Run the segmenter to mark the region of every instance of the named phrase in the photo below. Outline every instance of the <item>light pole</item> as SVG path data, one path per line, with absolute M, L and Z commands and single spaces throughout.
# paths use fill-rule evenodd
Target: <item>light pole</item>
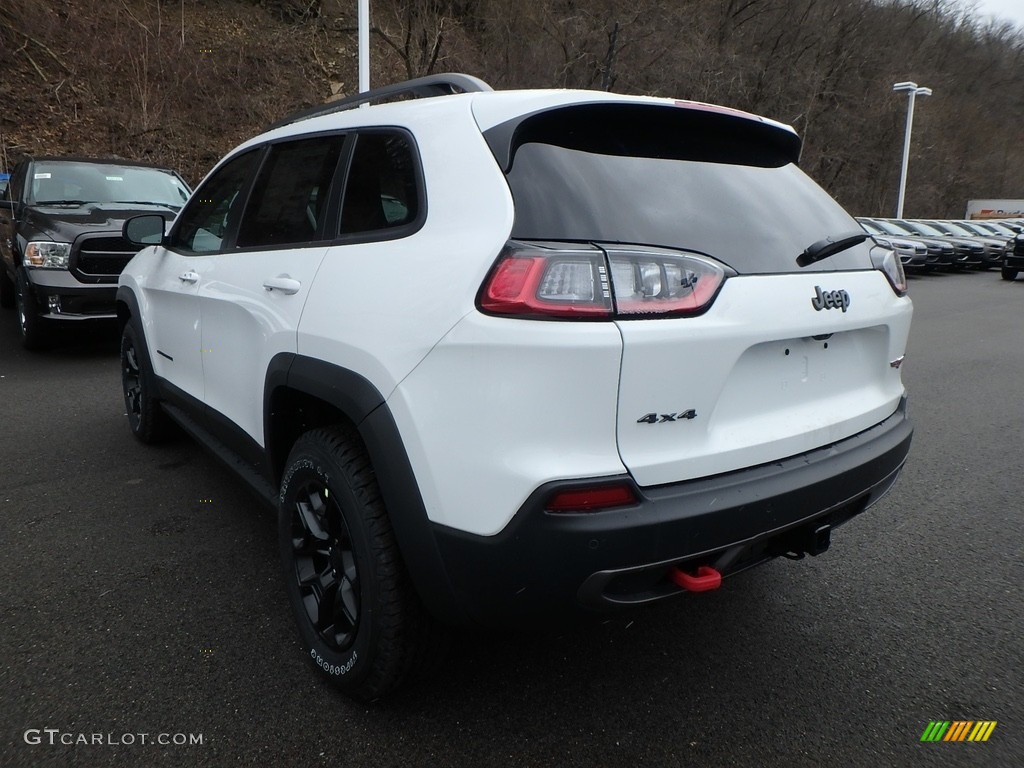
M 909 98 L 901 169 L 896 216 L 897 220 L 903 217 L 903 211 L 909 155 L 915 100 L 917 96 L 929 96 L 933 93 L 930 88 L 920 87 L 915 83 L 907 81 L 894 84 L 893 91 L 907 91 Z
M 370 30 L 370 17 L 369 0 L 359 0 L 358 5 L 358 72 L 359 92 L 364 93 L 369 90 L 370 82 L 369 42 Z

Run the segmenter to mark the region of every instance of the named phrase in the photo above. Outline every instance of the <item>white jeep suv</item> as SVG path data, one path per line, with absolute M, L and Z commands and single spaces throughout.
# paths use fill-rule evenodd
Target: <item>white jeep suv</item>
M 370 700 L 392 690 L 424 661 L 437 625 L 520 623 L 527 617 L 598 612 L 716 588 L 723 578 L 782 554 L 796 558 L 825 551 L 833 529 L 866 510 L 893 486 L 912 438 L 900 370 L 912 314 L 898 257 L 873 242 L 847 213 L 797 167 L 801 143 L 791 128 L 768 119 L 707 104 L 595 92 L 544 90 L 496 92 L 465 74 L 414 80 L 300 113 L 235 149 L 208 175 L 166 233 L 160 217 L 140 216 L 125 223 L 125 235 L 144 248 L 121 274 L 118 292 L 124 392 L 131 429 L 143 443 L 161 439 L 172 420 L 222 459 L 277 511 L 285 581 L 308 658 L 347 694 Z

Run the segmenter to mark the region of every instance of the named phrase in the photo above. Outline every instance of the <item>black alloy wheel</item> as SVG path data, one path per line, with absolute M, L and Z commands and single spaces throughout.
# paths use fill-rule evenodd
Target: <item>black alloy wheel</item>
M 345 652 L 354 644 L 359 624 L 361 599 L 359 577 L 351 536 L 340 509 L 325 483 L 317 479 L 309 479 L 297 492 L 292 512 L 292 527 L 293 573 L 307 618 L 319 637 L 333 652 Z
M 122 332 L 120 355 L 122 388 L 129 426 L 134 436 L 142 442 L 151 444 L 164 441 L 171 433 L 173 428 L 168 416 L 160 407 L 155 394 L 155 388 L 144 345 L 140 342 L 140 335 L 130 320 Z
M 141 373 L 138 366 L 137 351 L 132 340 L 123 337 L 122 341 L 121 362 L 122 384 L 127 416 L 132 433 L 137 432 L 142 412 L 142 388 Z

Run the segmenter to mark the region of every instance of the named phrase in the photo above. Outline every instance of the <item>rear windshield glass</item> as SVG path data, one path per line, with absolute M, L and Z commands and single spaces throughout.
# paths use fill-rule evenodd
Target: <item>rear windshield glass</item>
M 855 220 L 793 163 L 795 136 L 779 129 L 730 115 L 657 107 L 631 108 L 630 123 L 619 120 L 552 120 L 552 115 L 581 109 L 571 107 L 544 113 L 540 128 L 537 116 L 528 117 L 513 132 L 505 125 L 492 130 L 509 136 L 507 178 L 516 204 L 513 238 L 643 244 L 684 249 L 710 255 L 742 274 L 871 268 L 866 243 L 802 269 L 795 262 L 806 247 L 829 236 L 863 232 Z M 503 153 L 491 142 L 500 163 Z

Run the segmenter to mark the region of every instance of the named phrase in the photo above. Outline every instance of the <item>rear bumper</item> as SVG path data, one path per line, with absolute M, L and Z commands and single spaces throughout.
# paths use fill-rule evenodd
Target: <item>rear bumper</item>
M 533 493 L 504 531 L 493 537 L 477 536 L 435 525 L 439 550 L 458 598 L 472 617 L 485 625 L 505 624 L 539 614 L 600 610 L 649 602 L 682 592 L 669 575 L 674 566 L 690 572 L 705 564 L 728 576 L 786 552 L 821 552 L 832 529 L 864 511 L 887 492 L 901 471 L 914 432 L 903 400 L 895 414 L 869 430 L 830 446 L 767 465 L 683 483 L 635 489 L 639 503 L 631 507 L 586 514 L 553 514 L 544 511 L 545 502 L 555 491 L 593 483 L 585 481 L 551 483 Z

